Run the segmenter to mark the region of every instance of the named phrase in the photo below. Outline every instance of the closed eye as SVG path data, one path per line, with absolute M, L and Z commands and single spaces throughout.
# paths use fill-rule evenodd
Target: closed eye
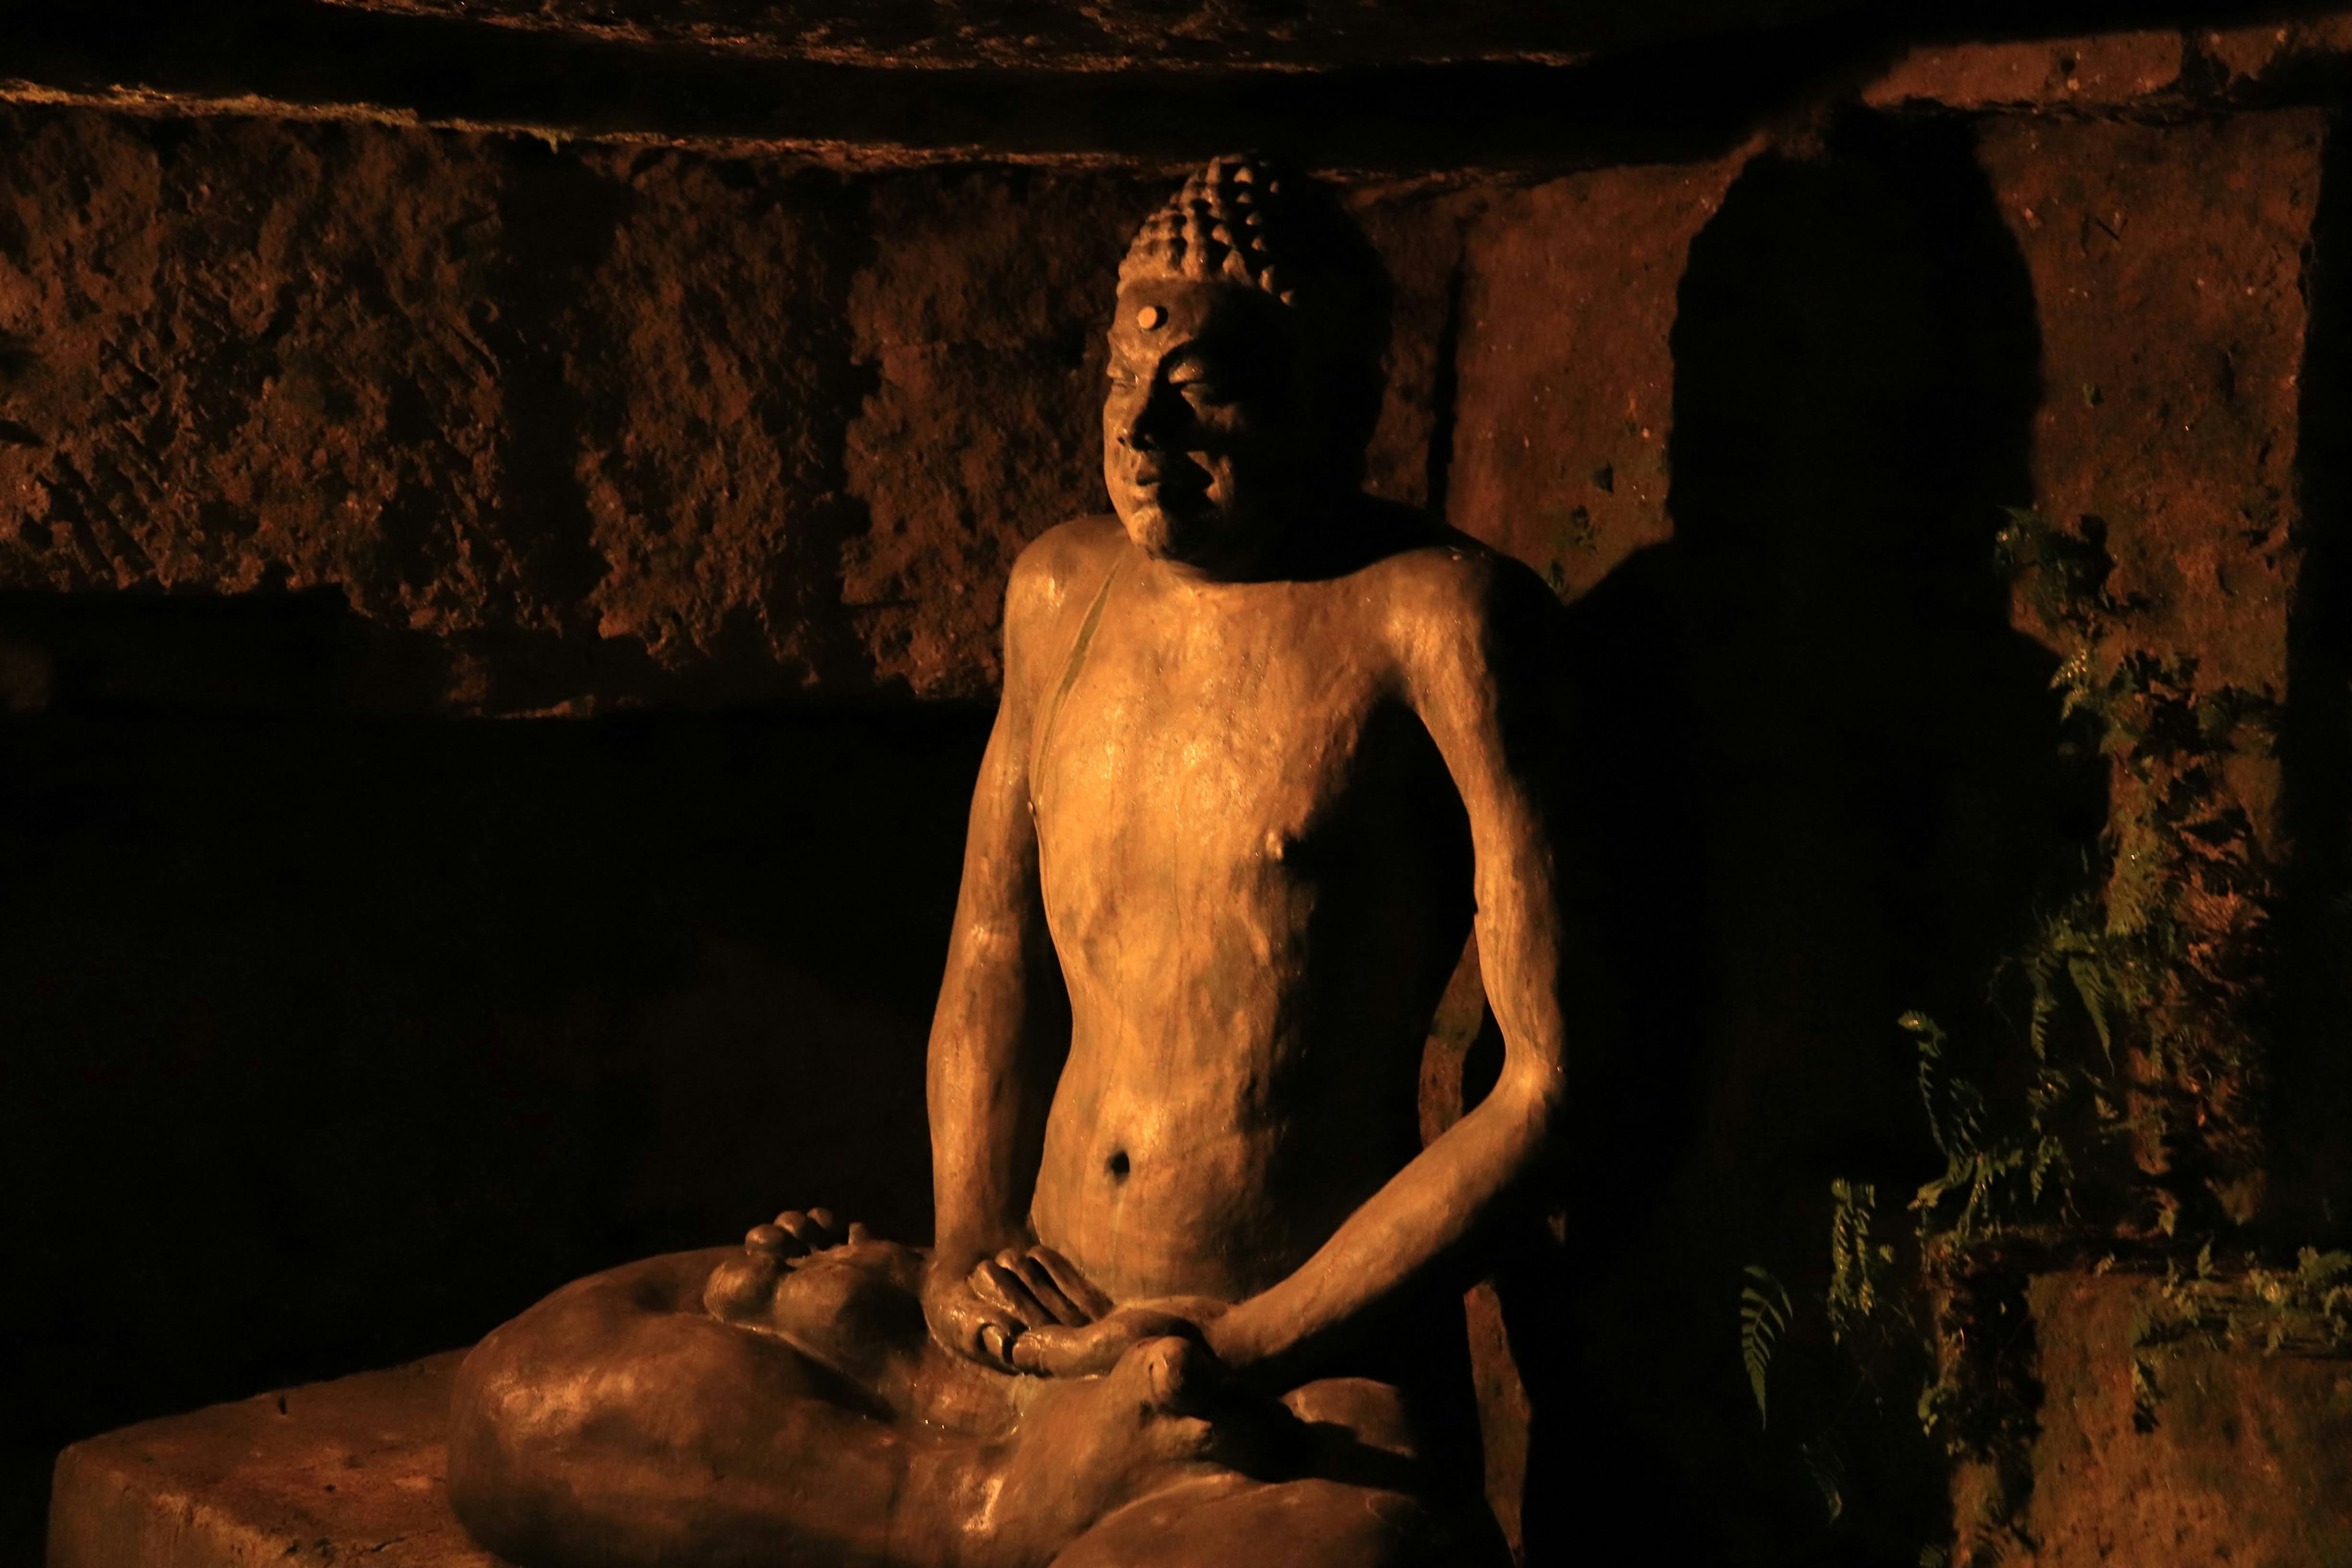
M 1195 372 L 1189 374 L 1181 371 L 1168 378 L 1171 385 L 1194 402 L 1222 403 L 1230 401 L 1230 393 L 1223 384 L 1205 374 Z

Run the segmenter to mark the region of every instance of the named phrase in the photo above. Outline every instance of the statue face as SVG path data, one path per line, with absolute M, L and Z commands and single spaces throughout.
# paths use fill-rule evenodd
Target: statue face
M 1304 413 L 1296 343 L 1275 303 L 1255 289 L 1226 283 L 1141 279 L 1122 289 L 1109 339 L 1109 384 L 1104 409 L 1105 477 L 1113 505 L 1134 542 L 1148 554 L 1213 573 L 1245 570 L 1267 555 L 1302 501 L 1302 481 L 1314 444 Z

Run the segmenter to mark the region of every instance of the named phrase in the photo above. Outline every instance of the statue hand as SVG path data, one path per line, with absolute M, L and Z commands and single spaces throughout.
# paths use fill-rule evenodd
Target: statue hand
M 1228 1304 L 1203 1297 L 1156 1298 L 1122 1306 L 1083 1326 L 1047 1325 L 1028 1330 L 1013 1340 L 1010 1353 L 1012 1364 L 1020 1371 L 1040 1376 L 1090 1377 L 1108 1372 L 1131 1346 L 1166 1337 L 1187 1341 L 1213 1358 L 1208 1328 L 1225 1312 Z
M 1024 1251 L 1009 1248 L 964 1270 L 960 1262 L 937 1257 L 924 1276 L 923 1306 L 934 1338 L 948 1350 L 998 1371 L 1017 1372 L 1011 1350 L 1023 1333 L 1043 1327 L 1065 1327 L 1087 1323 L 1109 1309 L 1110 1303 L 1076 1267 L 1049 1247 L 1033 1247 Z
M 980 1299 L 1016 1318 L 1024 1329 L 1080 1326 L 1095 1321 L 1111 1310 L 1112 1302 L 1071 1262 L 1050 1247 L 1034 1245 L 1024 1252 L 1012 1247 L 980 1261 L 968 1275 L 968 1284 Z

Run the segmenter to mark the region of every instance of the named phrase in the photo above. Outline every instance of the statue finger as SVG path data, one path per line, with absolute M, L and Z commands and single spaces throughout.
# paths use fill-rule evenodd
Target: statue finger
M 927 1305 L 925 1310 L 934 1342 L 953 1354 L 986 1365 L 1006 1368 L 1010 1365 L 1001 1354 L 1018 1335 L 1019 1325 L 983 1301 L 967 1287 Z
M 1012 1353 L 1015 1369 L 1033 1375 L 1068 1378 L 1094 1376 L 1108 1370 L 1117 1362 L 1121 1345 L 1104 1334 L 1097 1324 L 1080 1328 L 1047 1328 L 1024 1332 L 1013 1343 Z
M 806 1218 L 823 1232 L 828 1245 L 840 1235 L 840 1227 L 835 1213 L 827 1208 L 819 1205 L 806 1212 Z
M 1085 1321 L 1099 1319 L 1110 1311 L 1114 1304 L 1108 1296 L 1093 1286 L 1075 1265 L 1053 1248 L 1036 1245 L 1030 1249 L 1028 1256 L 1046 1271 L 1066 1299 L 1085 1314 Z
M 851 1246 L 866 1243 L 872 1239 L 872 1235 L 868 1227 L 861 1222 L 851 1222 L 847 1231 L 847 1241 Z
M 994 1303 L 1002 1294 L 1002 1286 L 995 1272 L 1000 1267 L 992 1258 L 983 1258 L 974 1264 L 966 1278 L 966 1286 L 983 1300 Z
M 980 1358 L 1004 1370 L 1019 1371 L 1016 1357 L 1022 1341 L 1026 1338 L 1025 1334 L 994 1322 L 982 1324 L 975 1337 Z
M 1057 1326 L 1061 1321 L 1051 1306 L 1035 1292 L 1021 1266 L 1023 1259 L 1017 1252 L 1008 1249 L 991 1261 L 1009 1278 L 1006 1289 L 1010 1308 L 1027 1328 L 1035 1329 Z
M 1034 1297 L 1054 1318 L 1057 1323 L 1066 1326 L 1080 1326 L 1091 1321 L 1090 1317 L 1068 1300 L 1046 1269 L 1030 1257 L 1009 1254 L 1012 1260 L 1004 1264 L 1016 1273 Z
M 1041 1330 L 1031 1332 L 1024 1332 L 1014 1339 L 1010 1349 L 1010 1362 L 1015 1371 L 1036 1377 L 1058 1375 L 1058 1363 L 1061 1358 L 1055 1342 L 1058 1331 Z
M 1047 1327 L 1055 1321 L 1031 1295 L 1017 1275 L 993 1259 L 985 1259 L 976 1267 L 971 1278 L 975 1293 L 985 1302 L 1018 1320 L 1024 1327 L 1032 1329 Z

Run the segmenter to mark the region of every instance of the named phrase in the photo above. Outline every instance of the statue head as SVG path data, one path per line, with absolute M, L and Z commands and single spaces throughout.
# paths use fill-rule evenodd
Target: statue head
M 1216 158 L 1142 226 L 1121 266 L 1104 416 L 1106 481 L 1115 508 L 1135 542 L 1150 555 L 1214 571 L 1263 560 L 1298 518 L 1327 514 L 1361 482 L 1364 451 L 1379 413 L 1389 329 L 1389 280 L 1376 253 L 1326 186 L 1271 159 L 1250 156 Z

